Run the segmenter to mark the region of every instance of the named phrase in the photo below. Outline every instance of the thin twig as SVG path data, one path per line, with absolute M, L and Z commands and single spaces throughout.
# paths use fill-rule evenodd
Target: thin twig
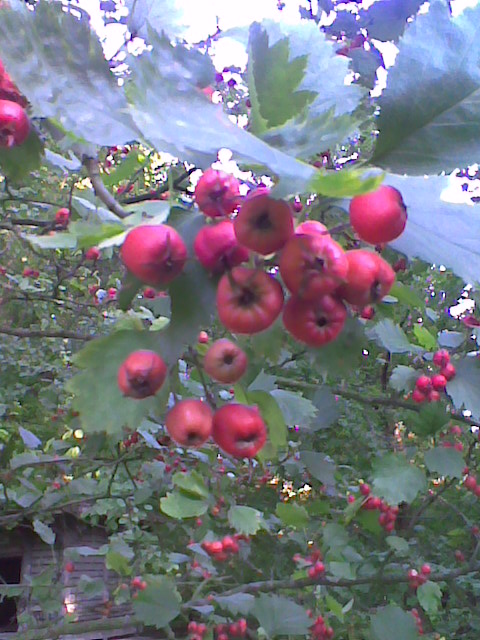
M 96 196 L 106 205 L 108 209 L 114 213 L 120 218 L 125 218 L 130 215 L 117 201 L 113 195 L 107 189 L 104 184 L 101 176 L 97 159 L 89 157 L 84 157 L 83 163 L 86 168 Z

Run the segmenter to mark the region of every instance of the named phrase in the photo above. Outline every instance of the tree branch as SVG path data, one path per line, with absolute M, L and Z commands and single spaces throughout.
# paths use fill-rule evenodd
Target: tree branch
M 94 339 L 95 336 L 91 335 L 83 334 L 65 330 L 60 331 L 48 330 L 13 329 L 8 327 L 0 327 L 0 334 L 15 336 L 21 338 L 46 338 L 69 339 L 83 341 L 88 341 Z
M 129 215 L 117 201 L 104 185 L 100 172 L 98 162 L 95 158 L 88 157 L 84 157 L 83 162 L 86 169 L 96 195 L 107 207 L 111 211 L 116 214 L 120 218 L 125 218 Z
M 158 198 L 158 197 L 167 192 L 171 188 L 167 181 L 155 191 L 146 194 L 142 194 L 124 198 L 122 201 L 123 204 L 133 204 Z M 185 179 L 191 175 L 198 167 L 191 167 L 190 169 L 186 170 L 177 178 L 173 182 L 173 188 L 177 189 Z

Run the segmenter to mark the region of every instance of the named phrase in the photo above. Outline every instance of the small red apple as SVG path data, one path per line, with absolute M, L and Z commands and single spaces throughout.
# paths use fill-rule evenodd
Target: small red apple
M 167 225 L 141 225 L 131 230 L 127 235 L 121 249 L 121 258 L 128 270 L 141 281 L 154 286 L 168 284 L 182 272 L 187 258 L 187 250 L 182 238 L 175 229 Z
M 199 180 L 195 189 L 195 199 L 198 206 L 205 215 L 213 218 L 225 216 L 231 214 L 236 208 L 240 200 L 239 182 L 235 177 L 222 171 L 209 168 L 204 173 Z
M 328 235 L 328 231 L 327 227 L 320 222 L 316 220 L 306 220 L 298 225 L 295 230 L 295 234 L 300 235 Z
M 294 233 L 293 217 L 290 205 L 286 201 L 273 199 L 265 189 L 259 189 L 245 199 L 234 221 L 235 234 L 240 244 L 262 255 L 268 255 L 280 250 Z
M 130 354 L 120 367 L 118 373 L 118 386 L 124 395 L 136 399 L 143 399 L 147 397 L 152 396 L 161 388 L 165 381 L 167 374 L 167 368 L 161 357 L 153 351 L 145 350 L 139 350 Z
M 217 224 L 204 226 L 198 233 L 194 241 L 193 247 L 196 257 L 205 269 L 215 274 L 220 274 L 249 260 L 249 251 L 238 243 L 234 230 L 233 222 L 230 220 L 223 220 Z
M 0 147 L 4 147 L 9 148 L 20 145 L 25 141 L 28 136 L 30 129 L 30 123 L 26 111 L 18 103 L 8 100 L 0 100 Z
M 267 430 L 264 422 L 257 408 L 233 403 L 225 405 L 216 411 L 213 417 L 213 427 L 212 434 L 215 441 L 222 450 L 237 458 L 253 458 L 264 446 L 267 436 Z
M 400 192 L 392 186 L 383 185 L 373 192 L 357 196 L 352 199 L 350 205 L 350 221 L 354 230 L 361 239 L 371 244 L 381 244 L 389 242 L 399 237 L 404 230 L 407 220 L 407 211 Z
M 347 310 L 341 301 L 329 295 L 325 295 L 311 302 L 293 296 L 287 301 L 283 313 L 283 323 L 288 332 L 297 340 L 312 347 L 320 347 L 336 339 L 342 330 L 347 316 Z
M 348 271 L 346 281 L 338 290 L 338 295 L 351 304 L 362 308 L 376 302 L 380 301 L 390 290 L 395 280 L 395 273 L 390 265 L 382 258 L 378 254 L 364 250 L 352 250 L 345 253 L 348 263 Z
M 70 218 L 70 210 L 67 208 L 62 208 L 58 210 L 57 211 L 55 215 L 55 223 L 57 227 L 66 228 L 68 225 Z
M 211 435 L 213 414 L 208 404 L 198 399 L 187 399 L 177 402 L 167 414 L 165 422 L 166 429 L 173 440 L 180 445 L 190 447 L 198 447 L 205 443 Z
M 210 347 L 205 356 L 203 365 L 206 373 L 212 378 L 218 382 L 231 384 L 238 381 L 244 374 L 248 365 L 248 360 L 244 351 L 237 345 L 228 339 L 221 339 L 214 342 Z

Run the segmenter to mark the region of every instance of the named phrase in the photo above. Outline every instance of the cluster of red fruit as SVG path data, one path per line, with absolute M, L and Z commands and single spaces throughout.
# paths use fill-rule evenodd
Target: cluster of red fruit
M 40 271 L 25 267 L 22 273 L 22 275 L 25 277 L 29 277 L 38 278 L 40 275 Z
M 415 590 L 426 582 L 431 573 L 431 567 L 427 564 L 423 564 L 419 572 L 415 569 L 410 569 L 408 572 L 408 577 L 409 585 L 412 590 Z
M 236 534 L 233 536 L 225 536 L 222 540 L 214 541 L 204 541 L 201 546 L 213 559 L 222 562 L 226 561 L 233 555 L 237 554 L 239 551 L 239 540 L 246 539 L 240 534 Z
M 140 576 L 137 576 L 132 579 L 131 584 L 132 589 L 138 591 L 142 591 L 146 589 L 148 585 L 146 581 L 141 578 Z
M 449 435 L 446 433 L 441 433 L 440 437 L 442 440 L 442 446 L 445 448 L 453 448 L 460 452 L 464 449 L 463 443 L 460 441 L 456 441 L 444 440 Z M 449 430 L 449 434 L 455 437 L 459 437 L 463 435 L 462 428 L 458 425 L 453 425 Z M 468 468 L 464 473 L 468 474 Z
M 198 447 L 205 443 L 211 436 L 222 450 L 238 458 L 253 458 L 266 443 L 267 431 L 265 423 L 257 407 L 251 407 L 236 403 L 227 404 L 213 412 L 209 405 L 201 400 L 188 398 L 177 402 L 167 414 L 165 424 L 167 431 L 174 441 L 183 446 Z M 141 400 L 155 394 L 164 384 L 167 374 L 167 366 L 160 356 L 152 351 L 140 350 L 132 353 L 119 368 L 117 381 L 120 389 L 124 395 Z
M 260 188 L 241 199 L 239 182 L 233 176 L 210 168 L 202 175 L 195 189 L 196 202 L 201 210 L 212 221 L 199 231 L 194 242 L 194 254 L 207 271 L 220 277 L 217 292 L 217 308 L 219 319 L 226 328 L 235 333 L 255 334 L 271 326 L 283 310 L 283 322 L 286 329 L 295 339 L 310 346 L 319 347 L 335 339 L 342 329 L 348 314 L 344 302 L 361 309 L 383 298 L 393 285 L 395 273 L 389 264 L 376 253 L 364 250 L 345 251 L 329 234 L 325 226 L 316 221 L 307 221 L 294 228 L 293 208 L 289 202 L 272 198 L 267 188 Z M 128 270 L 144 283 L 154 286 L 166 286 L 183 271 L 188 255 L 184 241 L 176 230 L 167 225 L 141 225 L 128 232 L 120 255 Z M 406 210 L 399 192 L 391 186 L 382 186 L 376 192 L 353 198 L 350 207 L 351 223 L 360 239 L 373 244 L 386 243 L 402 234 L 406 221 Z M 267 259 L 263 269 L 257 259 L 255 268 L 240 265 L 248 261 L 252 252 L 265 258 L 278 254 L 278 260 Z M 286 289 L 292 294 L 285 305 L 283 287 L 274 276 L 277 266 Z M 229 218 L 237 210 L 234 219 Z
M 439 373 L 431 376 L 425 375 L 421 375 L 416 381 L 415 388 L 412 394 L 412 398 L 416 403 L 433 402 L 438 402 L 441 397 L 440 392 L 444 392 L 448 381 L 452 380 L 456 374 L 455 366 L 450 361 L 450 356 L 447 350 L 438 350 L 433 357 L 433 364 L 440 369 Z
M 316 579 L 324 575 L 325 571 L 325 566 L 322 560 L 322 554 L 318 549 L 314 549 L 309 555 L 305 557 L 298 554 L 294 554 L 293 560 L 297 563 L 302 567 L 309 567 L 307 573 L 308 577 L 312 579 Z
M 367 498 L 362 505 L 363 510 L 364 509 L 373 511 L 378 510 L 381 512 L 378 519 L 380 526 L 388 533 L 394 532 L 395 524 L 399 511 L 398 506 L 391 506 L 380 498 L 370 495 L 371 491 L 370 486 L 365 483 L 361 484 L 359 489 L 361 494 Z
M 316 617 L 314 622 L 311 628 L 311 640 L 331 640 L 334 636 L 334 631 L 332 627 L 327 627 L 323 616 L 320 615 Z
M 216 640 L 229 640 L 232 638 L 241 638 L 246 637 L 248 625 L 246 619 L 241 618 L 235 622 L 227 624 L 222 623 L 215 625 L 214 632 Z M 190 640 L 194 640 L 194 638 L 190 638 Z
M 480 484 L 477 484 L 477 480 L 476 476 L 470 474 L 468 475 L 467 475 L 464 481 L 464 485 L 466 489 L 472 492 L 476 497 L 480 497 Z
M 423 635 L 424 633 L 422 620 L 420 615 L 417 609 L 415 608 L 414 607 L 411 611 L 416 623 L 417 629 L 419 635 Z
M 27 102 L 9 76 L 0 59 L 0 147 L 4 147 L 9 148 L 17 145 L 21 145 L 27 138 L 30 130 L 30 123 L 25 109 Z

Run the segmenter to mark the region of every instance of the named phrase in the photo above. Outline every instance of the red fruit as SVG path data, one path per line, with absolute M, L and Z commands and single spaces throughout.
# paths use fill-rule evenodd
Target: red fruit
M 464 482 L 464 486 L 469 490 L 473 491 L 475 490 L 477 486 L 477 482 L 475 476 L 468 475 L 465 480 Z
M 433 362 L 436 366 L 441 368 L 446 366 L 450 361 L 450 356 L 448 351 L 443 349 L 438 351 L 433 355 Z
M 137 576 L 132 579 L 131 584 L 132 588 L 139 589 L 140 589 L 143 582 L 141 577 Z
M 280 250 L 294 233 L 292 212 L 289 204 L 285 201 L 272 198 L 265 190 L 261 189 L 247 197 L 234 221 L 234 228 L 236 236 L 240 244 L 262 255 L 267 255 Z
M 447 380 L 444 375 L 440 374 L 437 374 L 432 376 L 431 381 L 433 389 L 434 389 L 438 391 L 442 391 L 446 388 Z
M 117 289 L 113 287 L 110 287 L 107 292 L 110 299 L 116 299 L 117 293 Z
M 208 553 L 212 554 L 213 555 L 218 555 L 223 553 L 223 546 L 221 541 L 214 541 L 210 543 Z
M 195 199 L 198 206 L 205 215 L 212 217 L 220 217 L 228 215 L 234 211 L 238 205 L 240 200 L 239 182 L 235 177 L 222 171 L 209 168 L 204 173 L 199 180 L 195 189 Z
M 355 496 L 353 495 L 348 495 L 347 497 L 347 501 L 350 505 L 351 504 L 355 502 Z
M 209 406 L 204 402 L 198 399 L 186 399 L 176 403 L 172 409 L 168 412 L 165 421 L 165 425 L 169 434 L 174 441 L 182 446 L 195 447 L 201 446 L 211 436 L 213 413 Z
M 432 381 L 430 377 L 425 375 L 421 375 L 416 381 L 415 385 L 417 389 L 423 393 L 427 393 L 431 390 L 432 386 Z
M 375 309 L 371 306 L 366 306 L 361 312 L 360 317 L 363 319 L 368 320 L 372 319 L 375 315 Z
M 210 377 L 219 382 L 226 383 L 236 383 L 244 374 L 248 365 L 248 360 L 244 351 L 237 345 L 227 339 L 220 339 L 212 344 L 206 354 L 204 360 L 204 370 Z
M 240 267 L 236 267 L 229 273 L 223 275 L 218 285 L 217 294 L 217 307 L 219 319 L 226 328 L 235 333 L 252 334 L 260 332 L 272 325 L 282 310 L 284 299 L 282 287 L 275 279 L 264 271 Z
M 85 259 L 88 260 L 95 261 L 99 259 L 101 254 L 99 249 L 96 247 L 92 247 L 86 251 L 85 255 Z
M 167 225 L 141 225 L 131 230 L 126 237 L 121 249 L 121 258 L 128 270 L 141 281 L 154 286 L 168 284 L 182 272 L 187 258 L 187 250 L 181 237 L 176 230 Z
M 20 145 L 27 139 L 30 129 L 30 125 L 28 117 L 23 107 L 16 103 L 9 100 L 0 100 L 0 147 L 10 148 L 14 146 Z
M 412 400 L 417 403 L 423 403 L 427 401 L 428 399 L 427 395 L 425 394 L 417 388 L 416 387 L 413 391 L 412 396 Z
M 465 559 L 465 557 L 462 551 L 460 550 L 456 550 L 454 553 L 455 559 L 459 562 L 463 562 Z
M 339 295 L 351 304 L 362 308 L 376 302 L 380 301 L 390 290 L 395 280 L 395 273 L 389 264 L 377 254 L 366 250 L 352 250 L 345 253 L 348 263 L 348 271 L 346 281 L 339 289 Z
M 365 483 L 361 483 L 359 489 L 360 493 L 364 496 L 368 496 L 369 495 L 371 490 L 369 485 Z
M 68 225 L 70 218 L 70 210 L 67 208 L 61 208 L 56 212 L 55 217 L 55 222 L 57 226 L 61 227 L 65 227 Z
M 240 245 L 235 234 L 233 222 L 230 220 L 225 220 L 213 225 L 208 225 L 200 229 L 194 241 L 193 246 L 196 257 L 205 269 L 215 274 L 220 274 L 249 260 L 249 253 L 248 249 Z
M 242 618 L 237 621 L 238 629 L 238 635 L 242 637 L 246 634 L 248 626 L 247 623 L 246 619 Z
M 387 522 L 384 528 L 387 533 L 390 533 L 394 531 L 395 527 L 395 526 L 394 522 L 390 522 Z
M 298 225 L 295 230 L 295 234 L 306 235 L 327 235 L 328 231 L 327 227 L 320 222 L 315 220 L 307 220 Z
M 230 640 L 229 637 L 230 636 L 226 633 L 219 633 L 217 636 L 217 640 Z
M 198 628 L 197 622 L 193 621 L 190 621 L 187 626 L 187 631 L 190 633 L 196 633 Z
M 455 377 L 456 373 L 456 369 L 454 365 L 450 363 L 447 363 L 440 371 L 440 375 L 444 376 L 448 382 L 449 381 L 451 380 Z
M 407 211 L 400 192 L 392 186 L 382 185 L 379 189 L 373 192 L 354 197 L 350 204 L 350 222 L 358 236 L 364 241 L 375 245 L 390 242 L 401 235 L 406 225 L 407 219 Z
M 222 547 L 224 551 L 229 552 L 234 552 L 238 551 L 238 543 L 230 536 L 225 536 L 222 540 Z
M 156 291 L 152 288 L 145 288 L 143 292 L 143 297 L 147 299 L 154 299 L 156 296 Z
M 130 354 L 119 368 L 117 381 L 120 389 L 125 396 L 137 399 L 143 399 L 147 397 L 152 396 L 160 389 L 165 381 L 167 374 L 167 368 L 161 357 L 153 351 L 145 350 L 139 350 Z
M 427 400 L 428 398 L 428 402 L 436 402 L 440 401 L 441 397 L 440 393 L 439 392 L 435 390 L 431 390 L 428 395 Z
M 283 323 L 288 332 L 297 340 L 310 346 L 319 347 L 336 339 L 344 326 L 347 315 L 346 309 L 342 302 L 329 295 L 325 295 L 312 302 L 307 302 L 293 296 L 286 303 L 283 313 Z
M 369 497 L 362 506 L 367 510 L 379 510 L 382 503 L 381 499 L 377 497 Z
M 293 203 L 293 208 L 296 213 L 300 213 L 302 210 L 303 209 L 303 205 L 301 201 L 296 199 Z
M 393 270 L 397 273 L 398 272 L 402 272 L 406 271 L 407 267 L 407 263 L 405 259 L 406 258 L 401 258 L 395 262 L 393 266 Z
M 462 435 L 462 428 L 458 425 L 453 425 L 450 430 L 451 435 L 460 436 Z M 468 474 L 468 471 L 467 472 Z
M 320 296 L 335 291 L 346 278 L 348 269 L 348 263 L 343 248 L 328 235 L 311 234 L 309 235 L 295 235 L 290 239 L 282 250 L 279 262 L 279 268 L 283 281 L 290 292 L 306 300 L 315 300 Z
M 267 432 L 265 424 L 257 408 L 233 403 L 222 407 L 215 412 L 213 419 L 213 438 L 222 450 L 237 458 L 253 458 L 264 445 L 267 437 Z
M 209 341 L 209 337 L 206 331 L 200 331 L 197 338 L 197 342 L 200 344 L 207 344 Z
M 74 562 L 67 562 L 64 568 L 65 572 L 70 573 L 71 573 L 74 571 L 75 567 L 73 563 Z
M 420 570 L 423 575 L 426 576 L 430 575 L 431 573 L 431 568 L 429 564 L 423 564 Z

